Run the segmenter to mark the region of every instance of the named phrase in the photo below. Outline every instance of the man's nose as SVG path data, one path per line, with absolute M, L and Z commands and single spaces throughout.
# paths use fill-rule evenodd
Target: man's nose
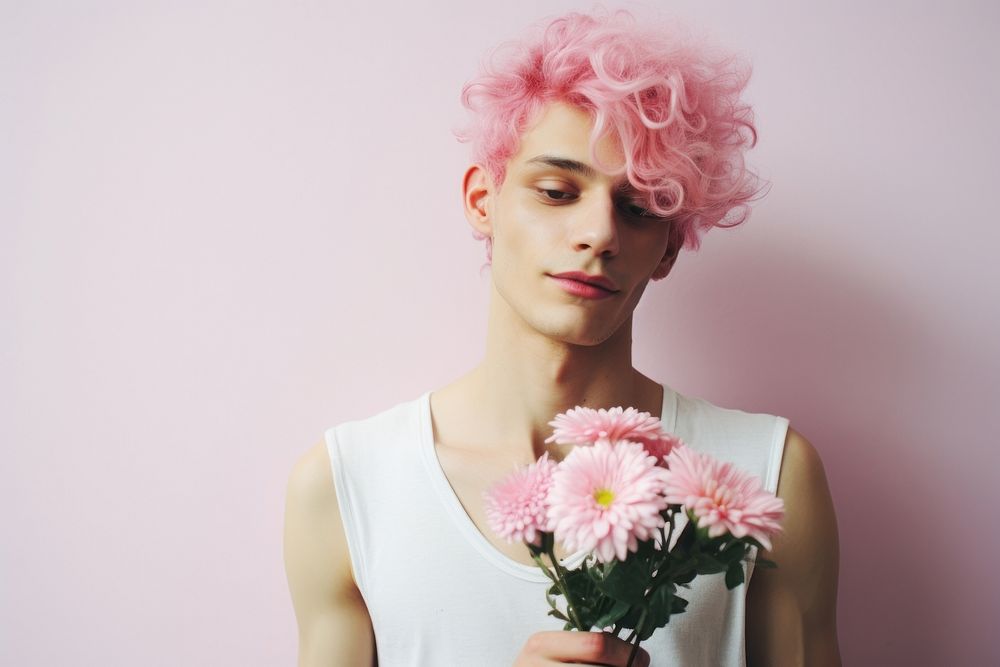
M 619 250 L 618 216 L 614 202 L 608 197 L 593 197 L 587 206 L 578 207 L 578 215 L 573 216 L 570 234 L 573 247 L 577 250 L 591 249 L 595 255 L 616 255 Z

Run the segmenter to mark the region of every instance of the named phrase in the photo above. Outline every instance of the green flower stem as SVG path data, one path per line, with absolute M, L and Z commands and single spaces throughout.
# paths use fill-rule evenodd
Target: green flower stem
M 635 635 L 642 629 L 648 613 L 648 606 L 644 607 L 638 623 L 632 634 L 627 641 L 631 641 L 631 638 Z M 626 667 L 632 667 L 634 659 L 637 654 L 640 642 L 637 637 L 634 645 L 633 645 Z
M 660 566 L 656 575 L 650 584 L 650 593 L 660 581 L 666 578 L 675 576 L 684 573 L 692 567 L 690 566 L 677 569 L 669 568 L 664 569 Z M 687 532 L 694 529 L 693 524 L 689 522 L 685 529 L 680 534 L 677 540 L 679 544 L 685 537 Z M 659 563 L 662 566 L 670 561 L 670 551 L 666 551 L 663 560 Z M 671 520 L 671 532 L 672 534 L 673 524 Z M 664 539 L 669 539 L 669 535 Z
M 538 566 L 539 566 L 549 579 L 555 583 L 560 583 L 552 573 L 548 567 L 544 563 L 538 555 L 532 554 L 532 556 Z
M 553 575 L 551 570 L 544 563 L 539 556 L 533 554 L 532 556 L 536 563 L 543 571 L 549 579 L 558 585 L 567 599 L 567 610 L 570 615 L 571 620 L 576 623 L 578 628 L 580 624 L 577 618 L 568 594 L 568 589 L 563 583 L 560 577 Z
M 650 589 L 646 597 L 646 602 L 650 601 L 652 592 L 655 588 L 655 584 L 667 576 L 667 574 L 677 574 L 674 572 L 663 571 L 662 566 L 666 563 L 669 558 L 669 546 L 675 526 L 674 521 L 675 512 L 670 512 L 670 518 L 669 522 L 665 522 L 666 532 L 661 528 L 663 558 L 657 560 L 657 564 L 654 568 L 657 572 L 657 576 L 654 577 L 650 584 Z M 639 629 L 634 629 L 624 641 L 629 642 L 636 636 Z M 617 622 L 611 632 L 616 636 L 622 629 Z
M 540 556 L 533 553 L 532 556 L 536 563 L 553 583 L 557 584 L 564 594 L 566 593 L 565 588 L 561 579 L 554 575 L 547 565 L 542 561 Z M 571 619 L 575 619 L 574 613 L 567 597 L 567 610 L 570 614 Z
M 643 610 L 639 620 L 632 632 L 624 641 L 629 642 L 638 635 L 642 628 L 648 613 L 649 605 L 653 594 L 659 583 L 665 579 L 671 579 L 676 576 L 684 574 L 690 570 L 695 569 L 694 565 L 689 563 L 682 567 L 674 568 L 660 569 L 651 581 L 649 588 L 643 600 Z M 637 652 L 640 642 L 637 638 L 632 650 L 627 667 L 631 667 L 633 659 Z M 671 521 L 670 531 L 665 538 L 664 544 L 666 548 L 669 544 L 669 538 L 671 535 L 673 527 L 673 522 Z
M 556 573 L 556 581 L 559 585 L 567 602 L 567 611 L 572 621 L 579 630 L 583 630 L 582 624 L 579 619 L 576 612 L 576 608 L 568 586 L 563 577 L 563 569 L 560 565 L 554 553 L 554 548 L 550 542 L 546 551 L 551 561 Z
M 687 564 L 686 566 L 674 569 L 663 570 L 657 573 L 651 582 L 649 590 L 646 595 L 645 602 L 649 601 L 658 583 L 664 579 L 673 578 L 682 574 L 686 574 L 689 570 L 694 569 L 693 564 Z

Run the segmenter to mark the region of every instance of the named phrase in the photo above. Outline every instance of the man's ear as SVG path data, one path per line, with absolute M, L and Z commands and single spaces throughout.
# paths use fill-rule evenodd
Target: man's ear
M 666 278 L 674 265 L 679 255 L 683 239 L 675 230 L 671 230 L 670 237 L 667 248 L 663 257 L 650 278 L 655 281 Z M 671 222 L 665 224 L 675 224 Z
M 463 178 L 463 200 L 465 216 L 472 227 L 486 238 L 493 235 L 492 223 L 490 216 L 492 204 L 491 200 L 494 189 L 490 178 L 486 170 L 478 164 L 473 164 L 466 171 Z

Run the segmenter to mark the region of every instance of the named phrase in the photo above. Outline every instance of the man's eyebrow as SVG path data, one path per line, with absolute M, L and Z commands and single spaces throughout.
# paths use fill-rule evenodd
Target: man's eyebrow
M 543 154 L 527 160 L 525 164 L 539 164 L 553 167 L 581 174 L 588 178 L 593 179 L 597 177 L 597 172 L 591 165 L 573 159 Z M 631 190 L 630 184 L 626 178 L 622 178 L 615 188 L 620 191 L 627 191 Z
M 581 174 L 586 177 L 591 178 L 595 178 L 597 174 L 596 170 L 588 164 L 576 160 L 556 156 L 543 154 L 532 158 L 526 161 L 526 164 L 541 164 Z

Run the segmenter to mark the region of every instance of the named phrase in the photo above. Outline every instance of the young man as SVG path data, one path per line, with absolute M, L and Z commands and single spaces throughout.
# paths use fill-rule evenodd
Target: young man
M 682 247 L 697 248 L 698 234 L 753 197 L 752 176 L 742 168 L 739 128 L 753 129 L 748 108 L 736 99 L 747 80 L 667 26 L 639 28 L 629 15 L 589 16 L 574 13 L 554 20 L 540 37 L 515 46 L 509 59 L 466 86 L 463 98 L 478 120 L 461 138 L 473 141 L 475 162 L 463 176 L 464 212 L 491 260 L 491 295 L 485 356 L 478 366 L 449 384 L 366 419 L 339 424 L 297 462 L 289 478 L 284 555 L 300 636 L 300 665 L 476 665 L 626 664 L 630 646 L 607 633 L 561 632 L 561 623 L 546 615 L 545 582 L 524 545 L 501 542 L 487 527 L 481 494 L 513 468 L 534 461 L 546 450 L 555 461 L 565 457 L 570 448 L 545 443 L 553 416 L 575 406 L 633 406 L 652 415 L 690 445 L 756 474 L 785 502 L 784 532 L 762 556 L 778 563 L 777 569 L 747 567 L 747 583 L 728 591 L 719 575 L 698 577 L 684 593 L 690 607 L 642 644 L 640 665 L 840 665 L 836 628 L 838 549 L 836 521 L 822 463 L 816 449 L 783 418 L 718 407 L 642 375 L 631 363 L 632 314 L 649 282 L 667 277 Z

